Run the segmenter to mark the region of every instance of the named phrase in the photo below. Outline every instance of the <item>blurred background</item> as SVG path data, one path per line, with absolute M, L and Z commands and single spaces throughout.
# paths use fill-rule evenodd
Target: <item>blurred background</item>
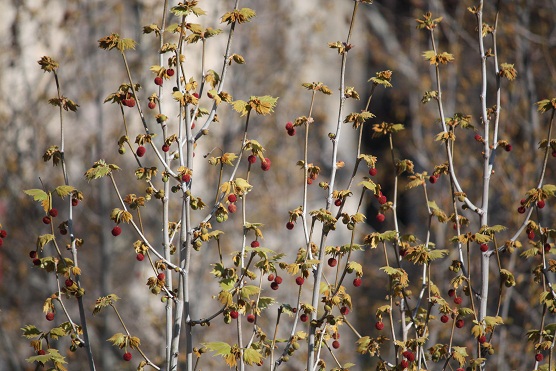
M 24 360 L 34 354 L 19 328 L 31 323 L 46 331 L 51 325 L 41 311 L 44 300 L 56 290 L 55 278 L 33 267 L 27 253 L 35 249 L 36 237 L 50 230 L 42 223 L 43 211 L 23 190 L 43 187 L 51 189 L 63 183 L 61 170 L 41 160 L 46 148 L 61 143 L 58 110 L 47 102 L 57 94 L 52 74 L 43 73 L 37 62 L 45 54 L 58 61 L 62 93 L 80 105 L 78 112 L 64 113 L 69 182 L 85 194 L 85 198 L 73 211 L 76 234 L 85 241 L 79 252 L 86 307 L 90 314 L 97 297 L 113 292 L 122 298 L 118 308 L 148 355 L 162 354 L 164 331 L 163 304 L 148 291 L 145 279 L 153 273 L 136 261 L 132 245 L 137 238 L 128 227 L 117 240 L 111 236 L 110 210 L 120 205 L 107 178 L 88 183 L 82 175 L 100 157 L 125 169 L 115 176 L 122 193 L 144 194 L 146 184 L 135 179 L 132 154 L 119 155 L 117 141 L 124 132 L 119 107 L 102 101 L 128 79 L 119 53 L 99 50 L 97 40 L 113 32 L 137 40 L 137 50 L 126 53 L 134 80 L 144 86 L 139 95 L 145 108 L 148 96 L 157 91 L 150 66 L 159 64 L 158 39 L 142 33 L 143 25 L 162 23 L 161 2 L 152 0 L 96 1 L 10 0 L 0 4 L 4 20 L 0 25 L 0 94 L 0 225 L 9 233 L 0 251 L 0 371 L 35 369 Z M 353 1 L 304 1 L 286 0 L 266 2 L 243 0 L 239 6 L 253 8 L 258 14 L 251 22 L 237 27 L 231 51 L 245 57 L 246 65 L 233 65 L 224 88 L 236 99 L 248 100 L 253 94 L 280 97 L 274 115 L 253 118 L 249 137 L 262 142 L 273 165 L 270 172 L 253 171 L 251 182 L 257 207 L 248 211 L 250 220 L 264 223 L 264 246 L 293 256 L 304 241 L 300 227 L 289 233 L 284 227 L 289 211 L 301 205 L 303 174 L 295 164 L 303 155 L 303 135 L 288 136 L 283 125 L 309 112 L 310 93 L 300 86 L 304 82 L 322 81 L 334 91 L 332 96 L 317 95 L 309 154 L 311 162 L 323 169 L 318 181 L 328 179 L 331 148 L 327 133 L 333 131 L 338 120 L 340 56 L 326 43 L 345 40 L 353 7 Z M 428 32 L 417 30 L 415 20 L 428 11 L 444 19 L 435 33 L 439 50 L 453 53 L 455 61 L 442 68 L 443 94 L 446 115 L 469 114 L 476 130 L 481 133 L 479 96 L 481 77 L 475 16 L 466 9 L 477 2 L 465 1 L 414 0 L 410 1 L 381 1 L 359 6 L 348 59 L 346 85 L 355 87 L 362 100 L 349 100 L 344 114 L 364 109 L 372 85 L 366 81 L 381 70 L 393 70 L 392 88 L 376 90 L 369 110 L 377 116 L 371 123 L 403 123 L 407 129 L 394 137 L 396 159 L 412 159 L 416 171 L 430 173 L 446 160 L 443 145 L 433 139 L 440 130 L 435 103 L 421 104 L 424 91 L 435 90 L 434 70 L 421 55 L 431 48 Z M 516 210 L 526 191 L 537 184 L 542 156 L 537 143 L 547 135 L 548 115 L 539 116 L 534 102 L 554 96 L 556 35 L 553 0 L 501 1 L 497 37 L 498 62 L 514 64 L 519 74 L 514 82 L 502 81 L 500 138 L 512 143 L 512 152 L 497 150 L 489 223 L 508 226 L 503 239 L 511 237 L 524 218 Z M 532 359 L 522 357 L 527 331 L 539 326 L 542 310 L 537 304 L 542 287 L 531 286 L 531 263 L 515 253 L 502 256 L 503 265 L 515 273 L 518 285 L 507 293 L 501 307 L 507 323 L 492 339 L 498 353 L 492 356 L 492 369 L 530 369 Z M 203 180 L 194 184 L 193 191 L 205 200 L 212 200 L 219 174 L 202 157 L 211 151 L 238 152 L 244 123 L 229 107 L 221 106 L 218 122 L 196 151 L 197 168 Z M 376 336 L 374 310 L 385 303 L 387 277 L 376 269 L 385 263 L 378 251 L 365 251 L 356 257 L 364 262 L 364 286 L 354 293 L 353 321 L 362 335 Z M 459 130 L 454 157 L 462 186 L 473 201 L 480 204 L 482 168 L 481 146 L 473 140 L 474 130 Z M 121 353 L 104 340 L 122 330 L 113 313 L 88 318 L 98 370 L 122 369 Z M 401 180 L 397 211 L 402 233 L 411 233 L 424 240 L 428 223 L 424 198 L 420 190 L 405 190 L 406 179 Z M 198 281 L 194 312 L 201 316 L 219 307 L 206 290 L 219 288 L 211 283 L 210 264 L 217 261 L 216 247 L 209 245 L 207 252 L 195 256 Z M 378 179 L 387 198 L 393 197 L 394 169 L 386 140 L 372 138 L 369 130 L 363 136 L 363 152 L 378 156 Z M 434 271 L 433 281 L 445 291 L 452 276 L 446 267 L 458 256 L 449 240 L 455 234 L 451 224 L 433 224 L 432 242 L 454 251 Z M 347 165 L 339 174 L 338 189 L 348 186 L 358 137 L 346 123 L 339 156 Z M 208 12 L 195 23 L 229 30 L 218 20 L 235 2 L 200 1 L 199 6 Z M 344 331 L 339 361 L 354 361 L 356 370 L 371 369 L 373 359 L 355 356 L 354 335 Z M 152 200 L 141 216 L 149 237 L 160 247 L 160 204 Z M 207 68 L 220 72 L 226 43 L 225 34 L 207 41 Z M 379 204 L 370 198 L 364 209 L 369 223 L 360 230 L 360 235 L 393 228 L 391 213 L 384 224 L 374 223 Z M 213 227 L 227 231 L 224 252 L 229 254 L 242 246 L 239 215 L 234 221 Z M 437 184 L 429 185 L 434 201 L 450 215 L 451 209 L 449 182 L 443 176 Z M 200 79 L 200 44 L 185 49 L 187 76 Z M 220 340 L 222 324 L 217 319 L 211 328 L 195 328 L 198 342 Z M 325 207 L 325 194 L 314 183 L 310 188 L 310 209 Z M 132 139 L 143 130 L 137 112 L 125 111 Z M 86 370 L 85 353 L 68 353 L 69 370 Z M 447 341 L 447 330 L 438 324 L 431 324 L 430 345 Z M 494 105 L 495 78 L 492 57 L 487 64 L 490 72 L 488 106 Z M 544 226 L 554 225 L 555 210 L 551 204 L 539 217 Z M 484 21 L 493 25 L 496 1 L 485 2 Z M 329 244 L 349 243 L 348 232 L 337 231 Z M 285 289 L 277 294 L 282 301 L 294 304 L 296 294 Z M 66 204 L 55 199 L 61 221 L 68 216 Z M 466 231 L 477 232 L 478 218 L 462 212 L 471 221 Z M 169 85 L 163 105 L 166 112 L 173 112 Z M 300 370 L 305 366 L 294 358 L 283 369 Z M 554 161 L 549 161 L 546 182 L 554 182 Z M 419 289 L 419 270 L 405 267 Z M 153 130 L 157 129 L 152 112 L 145 112 Z M 217 370 L 209 357 L 201 367 Z M 155 167 L 156 158 L 147 154 L 144 161 Z M 73 302 L 67 306 L 77 320 L 77 306 Z M 278 336 L 286 337 L 290 328 L 286 326 Z M 57 235 L 63 247 L 68 238 Z M 270 332 L 272 316 L 265 324 Z M 386 358 L 393 349 L 384 349 Z

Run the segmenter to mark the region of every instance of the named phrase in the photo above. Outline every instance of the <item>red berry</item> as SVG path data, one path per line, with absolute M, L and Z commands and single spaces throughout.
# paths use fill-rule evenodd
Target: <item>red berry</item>
M 353 284 L 356 288 L 357 287 L 361 286 L 362 280 L 360 277 L 358 277 L 353 280 Z
M 529 231 L 528 234 L 528 239 L 533 240 L 535 237 L 535 232 L 533 231 Z
M 249 323 L 253 323 L 255 320 L 255 316 L 254 314 L 250 314 L 247 316 L 247 320 Z
M 332 335 L 333 339 L 338 340 L 340 338 L 340 334 L 337 332 L 336 332 Z
M 65 285 L 66 287 L 70 287 L 72 286 L 74 282 L 69 278 L 65 280 Z
M 288 131 L 292 130 L 293 129 L 294 129 L 293 123 L 291 122 L 287 122 L 286 126 L 285 124 L 285 129 Z
M 260 244 L 257 240 L 253 240 L 255 241 L 252 241 L 250 245 L 251 245 L 252 248 L 256 248 L 260 246 Z
M 378 202 L 382 205 L 386 203 L 387 201 L 387 200 L 386 196 L 382 195 L 378 197 Z
M 376 216 L 376 221 L 380 223 L 384 222 L 385 220 L 385 215 L 381 213 L 378 213 Z
M 307 179 L 307 184 L 310 185 L 313 183 L 313 179 L 309 177 Z
M 156 78 L 155 76 L 154 82 L 156 85 L 161 86 L 163 85 L 163 81 L 162 77 L 158 76 Z
M 429 179 L 430 183 L 434 184 L 439 179 L 435 176 L 433 175 L 429 177 Z
M 458 328 L 462 328 L 464 325 L 464 320 L 462 319 L 458 319 L 456 322 L 456 327 Z
M 545 202 L 544 200 L 541 200 L 537 201 L 537 206 L 540 210 L 541 209 L 545 207 Z
M 290 129 L 292 130 L 288 130 L 287 132 L 289 136 L 295 136 L 296 132 L 296 130 L 294 129 Z
M 349 309 L 347 306 L 343 306 L 342 308 L 341 306 L 340 312 L 342 315 L 346 315 L 349 314 L 350 310 Z
M 447 323 L 449 320 L 449 316 L 447 315 L 442 315 L 441 318 L 440 317 L 442 323 Z
M 279 286 L 279 284 L 275 282 L 271 282 L 271 285 L 270 286 L 272 290 L 278 290 Z
M 138 253 L 136 256 L 136 259 L 139 261 L 143 261 L 144 259 L 144 255 L 142 253 Z
M 35 259 L 37 256 L 37 251 L 34 250 L 29 252 L 29 256 L 31 259 Z
M 508 153 L 509 152 L 512 150 L 512 146 L 511 144 L 507 144 L 505 147 L 505 149 Z
M 46 315 L 46 319 L 49 321 L 53 321 L 55 317 L 55 316 L 54 312 L 48 312 Z
M 0 248 L 3 244 L 3 239 L 0 238 Z
M 290 223 L 289 221 L 286 225 L 286 227 L 288 230 L 292 230 L 294 227 L 294 223 L 290 221 Z
M 53 208 L 49 210 L 49 215 L 53 217 L 55 217 L 59 214 L 58 213 L 57 209 Z
M 551 245 L 549 243 L 545 243 L 544 245 L 544 249 L 545 253 L 546 253 L 550 252 L 551 248 Z
M 127 106 L 131 108 L 133 108 L 135 106 L 136 102 L 134 98 L 129 98 L 131 99 L 127 99 Z
M 340 346 L 340 342 L 336 340 L 334 340 L 332 344 L 332 346 L 334 349 L 338 349 Z
M 278 283 L 276 284 L 281 284 L 283 281 L 282 277 L 280 276 L 276 276 L 274 280 L 274 282 Z
M 126 361 L 130 361 L 132 358 L 132 354 L 130 352 L 126 352 L 125 354 L 124 352 L 123 359 Z
M 479 134 L 475 134 L 474 139 L 479 142 L 482 142 L 483 139 L 481 135 Z
M 200 95 L 199 97 L 199 94 L 196 92 L 192 94 L 195 98 L 199 99 Z
M 303 285 L 304 281 L 304 278 L 300 276 L 296 278 L 296 284 L 300 286 Z
M 375 168 L 370 168 L 369 171 L 369 175 L 372 176 L 376 176 L 377 172 L 377 169 Z
M 157 279 L 160 281 L 164 281 L 165 279 L 165 274 L 162 272 L 157 275 Z
M 255 155 L 249 155 L 248 158 L 248 162 L 252 164 L 254 164 L 256 162 L 257 158 Z
M 342 205 L 342 200 L 340 199 L 336 199 L 334 203 L 336 207 L 337 206 L 338 207 Z
M 454 297 L 454 302 L 456 305 L 460 305 L 462 303 L 463 299 L 462 297 L 456 297 L 455 299 Z
M 188 173 L 184 173 L 186 174 L 183 174 L 181 178 L 183 182 L 188 183 L 189 183 L 191 179 L 191 175 Z
M 478 342 L 481 344 L 485 343 L 486 341 L 487 340 L 485 335 L 482 335 L 478 337 Z
M 79 204 L 79 200 L 76 198 L 72 198 L 72 206 L 74 206 L 74 207 L 78 205 Z
M 269 282 L 270 281 L 274 281 L 275 277 L 275 275 L 271 273 L 272 274 L 269 274 L 267 278 Z
M 413 362 L 415 359 L 414 353 L 408 350 L 407 350 L 402 353 L 402 354 L 409 362 Z
M 238 311 L 232 310 L 230 313 L 230 317 L 233 319 L 237 319 L 239 316 L 239 315 Z
M 333 258 L 329 258 L 328 261 L 328 265 L 331 267 L 335 267 L 337 264 L 337 259 Z
M 489 248 L 487 244 L 485 243 L 484 243 L 480 245 L 480 249 L 483 253 L 484 252 L 488 251 L 488 247 Z
M 4 230 L 0 230 L 0 238 L 6 238 L 7 236 L 7 232 Z
M 114 237 L 119 236 L 121 234 L 121 230 L 122 231 L 120 226 L 116 225 L 115 228 L 114 226 L 111 232 Z
M 166 144 L 165 143 L 162 147 L 162 151 L 164 152 L 168 152 L 170 150 L 170 146 Z
M 44 224 L 48 224 L 47 225 L 51 223 L 51 219 L 50 216 L 44 216 L 42 220 Z
M 269 158 L 265 158 L 261 163 L 261 169 L 264 171 L 268 171 L 270 168 L 271 164 L 271 160 Z
M 406 369 L 408 366 L 408 361 L 404 360 L 401 360 L 400 362 L 400 366 L 402 369 Z
M 154 101 L 150 101 L 148 104 L 148 108 L 151 109 L 155 109 L 156 107 L 156 103 Z
M 237 197 L 234 193 L 228 195 L 228 201 L 231 203 L 233 203 L 237 201 Z
M 543 354 L 539 353 L 538 352 L 535 356 L 536 361 L 538 362 L 542 362 L 544 358 Z
M 41 349 L 37 351 L 37 354 L 40 355 L 45 355 L 46 353 L 47 352 L 43 349 Z
M 146 152 L 146 148 L 143 146 L 139 146 L 136 151 L 136 153 L 138 157 L 142 157 L 144 156 Z
M 35 258 L 33 259 L 33 263 L 36 267 L 37 266 L 41 264 L 41 260 L 37 258 Z
M 303 322 L 307 322 L 308 318 L 308 315 L 304 313 L 300 315 L 300 320 Z
M 174 69 L 171 68 L 166 70 L 167 75 L 171 77 L 173 76 L 175 72 Z
M 228 205 L 228 211 L 231 213 L 235 213 L 237 211 L 237 207 L 234 203 Z
M 524 205 L 526 203 L 526 199 L 521 199 L 520 201 L 520 205 Z
M 455 296 L 455 291 L 454 289 L 450 289 L 448 292 L 448 296 L 453 297 Z
M 518 209 L 518 213 L 522 214 L 525 213 L 526 209 L 524 206 L 520 206 Z
M 375 328 L 380 331 L 384 329 L 384 323 L 380 321 L 379 321 L 375 323 Z
M 124 106 L 128 106 L 128 99 L 122 99 L 121 102 L 122 105 Z
M 66 228 L 60 228 L 60 234 L 62 235 L 66 235 L 68 232 Z

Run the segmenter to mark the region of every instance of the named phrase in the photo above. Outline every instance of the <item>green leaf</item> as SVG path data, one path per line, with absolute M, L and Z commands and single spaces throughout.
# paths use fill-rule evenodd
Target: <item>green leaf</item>
M 237 112 L 240 113 L 241 117 L 247 115 L 249 106 L 246 101 L 241 100 L 237 100 L 230 103 L 232 104 L 232 108 Z
M 58 363 L 61 366 L 61 364 L 66 364 L 65 358 L 59 353 L 57 349 L 56 349 L 51 348 L 46 350 L 46 354 L 42 355 L 33 356 L 26 359 L 27 362 L 32 363 L 36 362 L 40 362 L 44 364 L 50 362 Z M 61 370 L 61 368 L 56 369 Z
M 243 287 L 239 290 L 239 292 L 240 296 L 245 299 L 249 299 L 250 297 L 259 293 L 260 291 L 259 287 L 254 285 L 247 285 Z
M 127 337 L 128 336 L 122 333 L 117 333 L 108 339 L 106 340 L 112 343 L 115 346 L 119 347 L 120 349 L 125 347 L 127 343 L 126 341 Z
M 243 356 L 245 362 L 249 365 L 258 364 L 263 358 L 263 357 L 260 352 L 253 348 L 254 347 L 249 347 L 251 348 L 244 349 Z
M 468 356 L 467 351 L 465 347 L 455 346 L 452 348 L 453 352 L 453 357 L 460 365 L 461 366 L 465 364 L 465 360 Z
M 30 189 L 28 190 L 24 190 L 24 193 L 28 195 L 32 196 L 35 201 L 41 201 L 48 200 L 48 194 L 44 191 L 40 189 Z
M 40 235 L 37 239 L 37 244 L 36 242 L 37 249 L 38 249 L 42 251 L 42 249 L 45 245 L 51 241 L 53 241 L 55 237 L 54 236 L 53 234 L 43 234 L 45 235 Z
M 28 339 L 39 337 L 42 333 L 36 326 L 32 325 L 28 325 L 20 329 L 24 332 L 23 333 L 22 336 L 26 337 Z
M 231 350 L 231 346 L 227 343 L 223 342 L 210 342 L 206 343 L 203 343 L 204 346 L 211 351 L 215 353 L 215 355 L 226 355 L 230 354 Z
M 63 185 L 55 188 L 54 191 L 59 197 L 63 198 L 71 194 L 76 190 L 75 187 L 67 185 Z

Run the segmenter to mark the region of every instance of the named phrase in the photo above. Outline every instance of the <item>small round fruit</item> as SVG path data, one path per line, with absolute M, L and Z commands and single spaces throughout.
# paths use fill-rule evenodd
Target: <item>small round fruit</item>
M 163 81 L 162 77 L 158 76 L 156 78 L 155 76 L 154 82 L 156 85 L 161 86 L 163 85 Z
M 233 309 L 230 313 L 230 317 L 233 319 L 237 319 L 239 316 L 239 312 L 234 310 Z
M 249 155 L 248 158 L 248 162 L 252 164 L 256 163 L 257 158 L 256 156 L 252 154 L 253 155 Z
M 199 99 L 200 95 L 199 97 L 199 93 L 196 92 L 192 94 L 195 98 Z
M 168 152 L 170 150 L 170 146 L 166 144 L 165 143 L 162 147 L 162 151 L 164 152 Z
M 65 280 L 65 285 L 66 287 L 70 287 L 74 284 L 73 280 L 72 280 L 69 278 Z
M 409 350 L 407 350 L 402 353 L 402 354 L 409 362 L 413 362 L 415 360 L 415 356 L 414 353 Z
M 377 174 L 377 169 L 375 168 L 370 168 L 369 171 L 369 175 L 372 176 L 376 176 Z
M 142 253 L 138 253 L 136 256 L 136 259 L 139 261 L 143 261 L 144 259 L 144 255 Z
M 55 317 L 55 316 L 54 312 L 48 312 L 46 315 L 46 319 L 49 321 L 53 321 Z
M 384 222 L 385 220 L 385 215 L 381 213 L 378 213 L 376 216 L 376 221 L 380 223 Z
M 269 282 L 270 281 L 274 281 L 275 279 L 275 275 L 271 273 L 272 274 L 269 274 L 267 278 Z
M 437 182 L 438 178 L 435 176 L 433 175 L 429 177 L 430 184 L 431 183 L 433 184 Z
M 458 328 L 462 328 L 464 325 L 464 320 L 462 319 L 458 319 L 456 322 L 456 327 Z
M 157 275 L 157 279 L 160 281 L 164 281 L 165 279 L 165 274 L 162 272 Z
M 136 104 L 136 102 L 134 98 L 131 98 L 127 100 L 127 106 L 131 108 L 133 108 Z
M 308 318 L 308 315 L 304 313 L 300 315 L 300 320 L 303 322 L 307 322 Z
M 332 344 L 332 346 L 335 350 L 336 349 L 340 348 L 340 342 L 336 340 L 334 340 Z
M 545 207 L 545 202 L 544 200 L 541 200 L 537 201 L 537 206 L 540 210 L 541 209 Z
M 57 209 L 53 208 L 49 210 L 49 215 L 52 217 L 57 217 L 58 213 Z
M 252 248 L 256 248 L 260 247 L 260 243 L 256 240 L 252 241 L 250 245 Z
M 37 251 L 33 250 L 29 252 L 29 256 L 31 259 L 35 259 L 37 256 Z
M 524 206 L 520 206 L 518 209 L 518 213 L 522 214 L 525 213 L 526 209 Z
M 143 146 L 139 146 L 136 151 L 136 153 L 138 157 L 142 157 L 144 156 L 146 152 L 146 148 Z
M 6 238 L 7 236 L 7 232 L 4 230 L 0 230 L 0 238 Z
M 236 205 L 232 203 L 233 204 L 228 205 L 228 211 L 231 213 L 235 213 L 237 211 L 237 207 Z
M 482 142 L 483 139 L 481 135 L 477 134 L 475 134 L 474 139 L 479 142 Z
M 35 266 L 39 266 L 41 264 L 41 260 L 39 258 L 35 258 L 33 259 L 33 263 Z
M 328 265 L 331 267 L 335 267 L 337 264 L 337 259 L 336 259 L 332 257 L 328 259 Z
M 340 206 L 342 205 L 342 200 L 340 199 L 336 199 L 334 202 L 335 206 L 339 207 Z
M 0 238 L 0 248 L 3 244 L 3 239 Z
M 60 228 L 60 234 L 63 235 L 67 235 L 68 231 L 66 228 Z
M 125 354 L 124 352 L 123 359 L 126 361 L 130 361 L 132 358 L 132 354 L 130 352 L 126 352 Z
M 463 298 L 461 297 L 458 297 L 454 298 L 454 302 L 457 306 L 458 305 L 462 304 Z
M 485 343 L 486 341 L 487 340 L 485 335 L 482 335 L 478 337 L 478 342 L 481 344 Z
M 455 296 L 455 291 L 454 289 L 450 289 L 448 292 L 448 296 L 453 297 Z
M 449 320 L 449 316 L 445 314 L 443 315 L 442 315 L 440 319 L 442 323 L 447 323 Z
M 151 109 L 155 109 L 156 107 L 156 103 L 154 101 L 150 101 L 148 104 L 148 108 Z
M 171 77 L 173 76 L 175 72 L 174 69 L 171 68 L 166 70 L 167 75 Z
M 353 284 L 356 288 L 357 287 L 361 286 L 362 282 L 362 279 L 359 277 L 358 277 L 353 280 Z
M 296 130 L 294 129 L 290 129 L 292 130 L 288 130 L 287 132 L 289 136 L 295 136 L 296 132 Z
M 379 331 L 383 330 L 384 328 L 384 323 L 381 321 L 379 321 L 375 323 L 375 328 Z
M 272 290 L 276 290 L 275 291 L 279 289 L 279 284 L 273 281 L 270 286 Z
M 528 238 L 529 240 L 533 240 L 535 237 L 535 232 L 533 231 L 529 231 L 528 234 Z
M 288 230 L 292 230 L 294 227 L 294 223 L 290 221 L 290 223 L 289 221 L 286 225 L 286 227 Z
M 378 197 L 378 201 L 380 205 L 381 203 L 381 205 L 386 204 L 387 200 L 386 196 L 382 195 Z
M 116 225 L 115 228 L 114 226 L 111 232 L 114 237 L 118 236 L 120 235 L 122 231 L 120 226 Z
M 250 323 L 254 323 L 255 321 L 255 315 L 253 314 L 249 314 L 247 317 L 247 321 Z
M 74 207 L 78 205 L 79 204 L 79 200 L 76 198 L 72 198 L 72 206 Z
M 46 353 L 47 352 L 43 349 L 41 349 L 37 351 L 37 354 L 40 355 L 45 355 Z
M 505 150 L 508 152 L 510 152 L 512 149 L 513 148 L 511 144 L 508 144 L 505 146 Z
M 278 283 L 276 284 L 280 284 L 284 281 L 283 280 L 281 276 L 277 276 L 274 278 L 274 282 Z
M 191 179 L 191 175 L 188 173 L 184 173 L 186 174 L 183 174 L 181 178 L 183 182 L 188 183 L 189 183 Z
M 404 360 L 401 360 L 400 362 L 400 366 L 403 370 L 404 369 L 408 368 L 408 361 Z
M 485 243 L 484 243 L 480 245 L 480 249 L 483 253 L 484 252 L 488 251 L 489 248 L 487 244 Z
M 48 224 L 47 225 L 51 223 L 51 217 L 49 216 L 44 216 L 42 220 L 44 224 Z
M 341 314 L 345 316 L 345 315 L 349 314 L 350 311 L 348 307 L 347 306 L 343 306 L 342 308 L 341 306 L 340 312 Z
M 292 130 L 293 129 L 294 129 L 293 123 L 291 122 L 287 122 L 285 126 L 285 129 L 288 131 Z
M 270 169 L 271 165 L 271 160 L 269 158 L 265 158 L 261 163 L 261 169 L 264 171 L 268 171 Z
M 228 199 L 229 202 L 233 203 L 237 201 L 237 197 L 236 195 L 232 193 L 233 194 L 229 194 L 227 199 Z
M 304 278 L 300 276 L 296 278 L 296 284 L 300 286 L 304 284 Z
M 542 362 L 544 358 L 543 354 L 539 353 L 538 352 L 535 356 L 535 360 L 538 362 Z

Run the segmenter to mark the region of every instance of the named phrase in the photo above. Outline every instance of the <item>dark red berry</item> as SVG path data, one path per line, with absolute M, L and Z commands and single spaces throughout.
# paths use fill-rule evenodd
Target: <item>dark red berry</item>
M 114 226 L 111 232 L 114 237 L 119 236 L 121 234 L 121 230 L 122 231 L 120 226 L 116 225 L 115 228 Z
M 49 210 L 49 215 L 52 217 L 57 217 L 58 213 L 57 209 L 53 208 Z
M 33 263 L 36 267 L 37 266 L 41 264 L 41 260 L 37 258 L 35 258 L 33 259 Z
M 450 289 L 448 292 L 448 296 L 453 297 L 455 296 L 455 291 L 454 289 Z
M 247 320 L 249 323 L 253 323 L 255 320 L 255 316 L 254 314 L 250 314 L 247 316 Z
M 447 323 L 449 320 L 449 316 L 444 314 L 445 315 L 440 316 L 442 317 L 440 318 L 442 323 Z
M 282 277 L 280 276 L 276 276 L 274 280 L 274 282 L 278 283 L 276 284 L 281 284 L 283 281 Z
M 378 202 L 382 205 L 386 203 L 387 201 L 387 200 L 386 196 L 382 195 L 378 197 Z
M 526 199 L 521 199 L 520 201 L 520 205 L 524 205 L 526 203 Z
M 400 366 L 402 369 L 406 369 L 408 366 L 408 361 L 404 360 L 401 360 L 400 362 Z
M 45 355 L 46 353 L 47 352 L 43 349 L 41 349 L 37 351 L 37 354 L 40 355 Z
M 439 179 L 435 176 L 433 175 L 429 177 L 429 179 L 430 183 L 434 184 Z
M 68 232 L 69 231 L 65 228 L 60 228 L 60 234 L 62 235 L 66 235 Z
M 272 290 L 278 290 L 279 288 L 279 284 L 275 282 L 271 282 L 271 285 L 270 286 Z
M 413 362 L 415 360 L 415 356 L 414 353 L 408 350 L 407 350 L 402 353 L 402 354 L 409 362 Z
M 171 77 L 173 76 L 175 72 L 174 69 L 171 68 L 166 70 L 167 75 Z
M 380 321 L 379 321 L 375 323 L 375 328 L 380 331 L 384 329 L 384 323 Z
M 526 209 L 524 206 L 520 206 L 518 209 L 518 213 L 522 214 L 525 213 Z
M 125 354 L 124 352 L 123 359 L 126 361 L 130 361 L 132 358 L 132 354 L 130 352 L 126 352 Z
M 294 223 L 290 221 L 290 223 L 289 221 L 286 225 L 286 227 L 288 230 L 292 230 L 294 227 Z
M 139 261 L 143 261 L 144 259 L 144 255 L 142 253 L 138 253 L 136 256 L 136 259 Z
M 372 176 L 376 176 L 377 174 L 377 169 L 375 168 L 370 168 L 369 171 L 369 175 Z
M 228 205 L 228 211 L 231 213 L 235 213 L 237 211 L 237 207 L 234 203 Z
M 6 238 L 7 236 L 7 232 L 4 230 L 0 230 L 0 238 Z
M 296 278 L 296 284 L 300 286 L 303 285 L 304 281 L 304 278 L 300 276 Z
M 46 319 L 49 321 L 53 321 L 55 317 L 55 314 L 52 312 L 48 312 L 46 315 Z
M 508 152 L 510 152 L 512 149 L 513 148 L 511 144 L 508 144 L 505 146 L 505 150 Z
M 285 129 L 288 131 L 292 130 L 293 129 L 294 129 L 293 123 L 291 122 L 287 122 L 285 126 Z
M 480 249 L 483 253 L 484 252 L 488 251 L 488 247 L 489 248 L 487 244 L 485 243 L 484 243 L 480 245 Z
M 232 203 L 236 202 L 237 201 L 237 197 L 236 195 L 232 193 L 233 194 L 229 194 L 228 197 L 228 201 Z
M 332 346 L 334 349 L 338 349 L 340 346 L 340 342 L 336 340 L 334 340 L 332 344 Z
M 482 335 L 478 337 L 478 342 L 481 344 L 485 343 L 486 341 L 487 340 L 485 335 Z
M 237 319 L 239 316 L 239 312 L 234 310 L 233 309 L 230 313 L 230 317 L 233 319 Z
M 341 306 L 340 312 L 342 315 L 346 315 L 349 314 L 350 310 L 349 309 L 347 306 L 343 306 L 342 308 Z
M 164 281 L 165 279 L 165 274 L 162 272 L 157 275 L 157 279 L 160 281 Z
M 540 210 L 541 209 L 545 207 L 545 202 L 544 200 L 541 200 L 537 201 L 537 206 Z
M 42 220 L 44 224 L 48 224 L 47 225 L 51 223 L 51 217 L 49 216 L 44 216 Z
M 165 143 L 162 147 L 162 151 L 164 152 L 168 152 L 170 150 L 170 146 L 166 144 Z
M 454 297 L 454 302 L 456 305 L 460 305 L 462 303 L 463 299 L 462 297 L 456 297 L 455 299 Z
M 533 231 L 529 231 L 527 237 L 528 235 L 528 239 L 530 240 L 533 240 L 535 237 L 535 232 Z
M 271 164 L 271 160 L 269 158 L 265 158 L 261 163 L 261 169 L 264 171 L 268 171 L 270 168 Z
M 151 109 L 155 109 L 156 107 L 156 103 L 154 101 L 150 101 L 148 104 L 148 108 Z
M 342 200 L 340 199 L 336 199 L 334 203 L 336 207 L 337 206 L 338 207 L 342 205 Z
M 362 282 L 362 279 L 359 277 L 358 277 L 353 280 L 353 284 L 356 288 L 357 287 L 361 286 Z
M 156 85 L 161 86 L 163 85 L 163 81 L 162 77 L 158 76 L 156 78 L 155 76 L 154 82 Z
M 260 246 L 260 244 L 257 240 L 253 240 L 255 241 L 252 241 L 250 245 L 252 248 L 256 248 Z
M 329 258 L 328 261 L 328 265 L 331 267 L 335 267 L 337 264 L 337 259 L 333 258 Z
M 269 282 L 270 281 L 274 281 L 275 277 L 275 275 L 271 273 L 272 274 L 269 274 L 267 278 Z
M 248 162 L 252 164 L 254 164 L 256 162 L 257 158 L 255 155 L 249 155 L 248 158 Z
M 535 356 L 535 360 L 538 362 L 542 362 L 544 358 L 543 354 L 539 353 L 538 352 Z
M 136 102 L 134 98 L 129 98 L 131 99 L 127 99 L 127 106 L 131 108 L 133 108 L 136 104 Z
M 199 97 L 199 94 L 196 92 L 192 94 L 195 98 L 199 99 L 200 95 Z
M 0 238 L 0 248 L 3 244 L 3 239 Z
M 307 322 L 308 318 L 308 315 L 304 313 L 300 315 L 300 320 L 303 322 Z
M 143 146 L 139 146 L 136 151 L 136 153 L 138 157 L 142 157 L 144 156 L 146 152 L 146 148 Z
M 309 177 L 308 177 L 306 182 L 307 182 L 308 185 L 311 185 L 313 183 L 313 179 Z
M 189 183 L 191 179 L 191 175 L 188 173 L 184 173 L 186 174 L 183 174 L 181 178 L 183 182 L 188 183 Z
M 79 204 L 79 200 L 76 198 L 72 198 L 72 206 L 74 206 L 74 207 L 78 205 Z
M 385 215 L 381 213 L 378 213 L 376 216 L 376 221 L 380 223 L 384 222 L 385 220 Z
M 545 253 L 546 253 L 550 252 L 551 248 L 551 245 L 549 243 L 545 243 L 544 245 L 544 249 Z
M 31 259 L 35 259 L 37 256 L 37 251 L 33 250 L 29 252 L 29 256 Z
M 295 128 L 293 129 L 287 131 L 287 132 L 289 136 L 295 136 L 296 132 Z
M 482 142 L 483 139 L 481 135 L 477 134 L 475 134 L 474 139 L 479 142 Z
M 73 280 L 72 280 L 69 278 L 65 280 L 65 285 L 66 287 L 70 287 L 74 284 Z
M 462 328 L 464 325 L 464 320 L 462 319 L 458 319 L 456 322 L 456 327 L 458 328 Z

